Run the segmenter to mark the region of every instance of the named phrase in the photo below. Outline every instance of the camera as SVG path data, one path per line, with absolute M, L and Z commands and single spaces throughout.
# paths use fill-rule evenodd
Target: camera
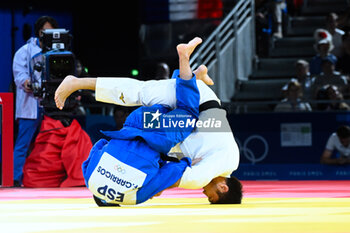
M 31 75 L 31 86 L 34 96 L 42 99 L 41 102 L 45 113 L 53 113 L 58 112 L 54 100 L 55 91 L 59 85 L 67 75 L 76 75 L 76 60 L 74 55 L 71 51 L 71 43 L 72 37 L 67 29 L 47 29 L 42 32 L 40 39 L 42 46 L 42 59 L 34 64 L 33 74 L 39 72 L 40 79 L 37 80 L 35 75 Z M 69 112 L 78 105 L 74 95 L 67 99 L 64 110 Z

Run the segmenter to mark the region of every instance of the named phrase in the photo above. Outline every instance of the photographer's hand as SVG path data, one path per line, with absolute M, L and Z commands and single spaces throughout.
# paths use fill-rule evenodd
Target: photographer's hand
M 31 93 L 32 91 L 31 84 L 30 80 L 25 80 L 24 85 L 24 91 L 28 93 Z

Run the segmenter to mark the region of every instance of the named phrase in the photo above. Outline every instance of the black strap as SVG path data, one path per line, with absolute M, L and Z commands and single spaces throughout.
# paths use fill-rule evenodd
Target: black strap
M 222 108 L 220 104 L 216 101 L 215 100 L 211 100 L 201 104 L 199 107 L 199 112 L 201 112 L 209 109 L 216 108 Z M 179 162 L 179 159 L 174 157 L 169 156 L 165 154 L 161 153 L 160 155 L 162 160 L 165 161 Z
M 220 109 L 222 108 L 220 104 L 218 102 L 214 100 L 210 100 L 210 101 L 205 102 L 200 105 L 199 108 L 199 112 L 205 111 L 206 110 L 214 108 L 220 108 Z
M 166 161 L 179 162 L 179 159 L 175 158 L 176 157 L 171 157 L 165 154 L 161 153 L 160 156 L 163 161 Z

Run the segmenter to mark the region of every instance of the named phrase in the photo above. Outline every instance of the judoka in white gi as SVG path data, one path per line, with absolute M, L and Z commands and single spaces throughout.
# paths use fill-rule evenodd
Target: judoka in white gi
M 208 200 L 212 203 L 241 203 L 242 193 L 242 187 L 240 182 L 236 178 L 231 176 L 232 172 L 238 168 L 239 160 L 239 151 L 226 117 L 226 112 L 220 106 L 220 101 L 215 94 L 205 83 L 211 85 L 213 84 L 207 73 L 207 68 L 203 65 L 193 72 L 197 78 L 197 84 L 200 94 L 200 112 L 196 130 L 182 142 L 172 149 L 170 156 L 182 156 L 191 158 L 193 162 L 192 167 L 187 167 L 182 176 L 172 187 L 179 187 L 187 189 L 193 189 L 204 188 L 203 193 L 208 196 Z M 59 108 L 63 108 L 65 99 L 73 92 L 80 89 L 90 89 L 96 91 L 96 100 L 104 102 L 127 106 L 136 106 L 140 105 L 149 106 L 156 104 L 160 104 L 175 108 L 176 104 L 175 79 L 155 81 L 140 81 L 128 78 L 90 78 L 78 79 L 69 75 L 56 92 L 56 103 Z

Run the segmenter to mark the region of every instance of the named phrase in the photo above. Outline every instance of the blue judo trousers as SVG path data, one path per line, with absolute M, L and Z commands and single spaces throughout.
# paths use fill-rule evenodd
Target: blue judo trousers
M 199 93 L 196 82 L 195 76 L 190 80 L 185 80 L 178 78 L 178 70 L 173 73 L 177 76 L 176 85 L 176 96 L 177 100 L 176 109 L 172 110 L 165 106 L 159 105 L 155 105 L 148 107 L 144 106 L 137 109 L 131 113 L 120 131 L 114 131 L 102 132 L 112 140 L 108 141 L 103 138 L 94 145 L 87 160 L 83 163 L 82 168 L 86 185 L 94 195 L 108 203 L 127 205 L 132 205 L 141 203 L 147 200 L 159 192 L 169 187 L 182 177 L 186 167 L 191 166 L 191 159 L 186 157 L 177 162 L 166 162 L 161 159 L 161 153 L 167 154 L 173 146 L 182 141 L 190 134 L 195 126 L 195 122 L 199 114 Z M 156 124 L 145 124 L 147 122 Z M 166 122 L 165 126 L 162 122 Z

